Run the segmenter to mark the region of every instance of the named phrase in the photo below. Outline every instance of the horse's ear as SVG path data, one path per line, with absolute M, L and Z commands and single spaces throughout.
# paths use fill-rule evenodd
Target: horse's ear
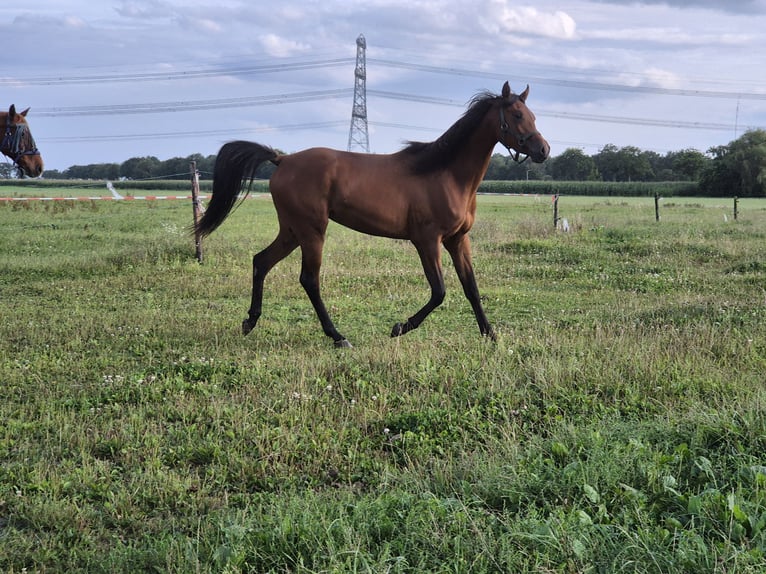
M 29 107 L 27 108 L 21 112 L 20 113 L 21 116 L 26 117 L 26 116 L 28 112 L 31 108 Z
M 525 90 L 519 95 L 519 99 L 523 102 L 525 102 L 529 93 L 529 85 L 527 85 Z
M 15 117 L 16 113 L 15 105 L 13 104 L 12 103 L 9 109 L 8 115 L 11 119 Z
M 503 86 L 501 94 L 504 99 L 508 99 L 510 96 L 512 92 L 509 84 L 507 80 Z

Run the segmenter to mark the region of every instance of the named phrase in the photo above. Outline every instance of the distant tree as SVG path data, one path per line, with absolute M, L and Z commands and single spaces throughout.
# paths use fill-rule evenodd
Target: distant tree
M 196 163 L 196 168 L 199 173 L 201 179 L 212 177 L 213 165 L 215 160 L 215 156 L 211 156 L 205 157 L 200 154 L 193 154 L 186 157 L 175 157 L 159 162 L 154 176 L 163 179 L 170 179 L 185 180 L 191 177 L 190 169 L 192 160 Z
M 0 179 L 12 179 L 17 177 L 17 170 L 16 166 L 10 162 L 0 162 Z
M 702 172 L 700 179 L 700 189 L 706 195 L 752 197 L 766 197 L 766 130 L 758 129 L 749 131 L 727 145 L 710 148 L 707 152 L 714 157 Z
M 72 165 L 63 172 L 63 177 L 67 179 L 117 179 L 119 176 L 119 164 L 108 164 Z
M 497 153 L 491 157 L 489 166 L 484 178 L 486 180 L 537 180 L 545 178 L 545 169 L 543 165 L 539 164 L 535 164 L 530 161 L 525 161 L 522 163 L 514 161 L 512 157 L 508 155 Z
M 492 155 L 485 177 L 486 180 L 505 180 L 509 179 L 509 171 L 507 163 L 507 156 L 497 153 Z
M 673 179 L 670 166 L 667 163 L 665 157 L 655 151 L 647 150 L 639 151 L 639 155 L 645 160 L 649 167 L 648 174 L 641 178 L 641 179 L 649 181 L 667 181 Z
M 549 172 L 553 179 L 558 180 L 581 181 L 598 179 L 598 173 L 593 158 L 585 154 L 581 149 L 573 148 L 568 148 L 558 156 L 552 158 Z
M 725 158 L 729 152 L 729 146 L 717 146 L 709 148 L 708 152 L 713 158 L 700 175 L 700 190 L 703 195 L 710 196 L 715 196 L 736 195 L 735 188 L 737 188 L 737 174 L 728 164 Z
M 646 155 L 638 147 L 630 146 L 619 148 L 613 144 L 607 144 L 593 158 L 604 181 L 634 181 L 651 180 L 653 175 L 650 162 Z
M 209 155 L 202 158 L 201 154 L 197 160 L 197 168 L 200 173 L 201 179 L 212 179 L 213 174 L 216 155 Z
M 592 157 L 599 173 L 602 179 L 608 181 L 616 181 L 619 172 L 618 161 L 618 147 L 613 144 L 606 144 L 599 152 Z
M 270 162 L 264 162 L 257 168 L 255 173 L 255 177 L 261 179 L 269 179 L 276 169 L 277 166 Z
M 766 129 L 749 130 L 739 138 L 730 144 L 730 161 L 739 175 L 741 183 L 741 196 L 766 196 Z
M 44 173 L 43 175 L 44 179 L 65 179 L 64 174 L 60 171 L 56 169 L 45 169 Z
M 677 179 L 681 179 L 691 181 L 698 181 L 703 170 L 710 159 L 701 152 L 692 148 L 688 148 L 680 151 L 668 153 L 666 157 L 669 159 L 671 168 Z
M 93 166 L 93 174 L 91 177 L 95 179 L 114 180 L 119 178 L 120 165 L 115 163 L 108 163 L 104 164 L 97 164 Z
M 127 160 L 121 164 L 119 175 L 124 178 L 137 180 L 153 178 L 160 174 L 160 160 L 152 155 L 145 157 L 135 157 Z
M 159 166 L 157 167 L 158 171 L 153 177 L 158 177 L 162 179 L 181 179 L 179 180 L 189 179 L 191 175 L 190 170 L 190 158 L 175 157 L 164 161 L 161 161 Z

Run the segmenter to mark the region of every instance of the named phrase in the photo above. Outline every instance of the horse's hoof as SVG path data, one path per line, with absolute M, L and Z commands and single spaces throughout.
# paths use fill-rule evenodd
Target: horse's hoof
M 398 323 L 394 325 L 391 334 L 391 338 L 402 336 L 410 330 L 408 324 L 409 323 Z
M 252 331 L 255 326 L 255 322 L 253 322 L 249 319 L 245 319 L 242 323 L 242 332 L 243 336 L 247 335 Z
M 334 341 L 334 344 L 335 348 L 353 348 L 353 346 L 346 338 Z

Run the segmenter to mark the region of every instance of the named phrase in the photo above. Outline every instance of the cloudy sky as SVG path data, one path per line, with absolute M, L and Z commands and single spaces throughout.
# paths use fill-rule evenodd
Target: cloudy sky
M 481 90 L 499 91 L 506 78 L 517 93 L 530 84 L 529 107 L 537 114 L 537 126 L 552 145 L 553 156 L 573 146 L 593 155 L 607 143 L 663 152 L 725 145 L 750 128 L 766 128 L 766 0 L 365 0 L 123 0 L 37 0 L 33 3 L 4 2 L 0 8 L 0 89 L 2 106 L 32 107 L 28 119 L 48 168 L 62 170 L 72 165 L 122 161 L 136 156 L 185 157 L 193 153 L 214 154 L 226 140 L 252 139 L 289 152 L 317 145 L 347 149 L 351 122 L 357 36 L 366 36 L 367 107 L 370 150 L 376 153 L 396 152 L 405 140 L 431 141 L 462 115 L 469 98 Z

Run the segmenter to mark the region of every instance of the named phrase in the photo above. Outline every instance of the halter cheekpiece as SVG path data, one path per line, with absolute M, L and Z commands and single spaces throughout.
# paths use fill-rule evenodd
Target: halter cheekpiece
M 538 131 L 534 131 L 527 134 L 511 133 L 511 129 L 510 126 L 506 120 L 504 114 L 503 104 L 499 105 L 500 123 L 500 131 L 502 135 L 500 142 L 508 151 L 513 161 L 520 164 L 527 160 L 529 158 L 529 154 L 525 154 L 523 158 L 519 159 L 521 152 L 514 150 L 506 143 L 506 136 L 510 134 L 517 140 L 520 147 L 523 147 L 530 138 L 541 133 Z

